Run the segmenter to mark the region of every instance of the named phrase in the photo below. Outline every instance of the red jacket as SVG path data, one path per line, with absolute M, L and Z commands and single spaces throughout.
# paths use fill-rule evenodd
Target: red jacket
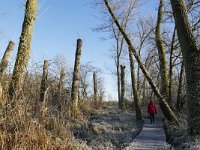
M 152 101 L 150 101 L 148 105 L 148 113 L 157 113 L 157 111 L 156 104 Z

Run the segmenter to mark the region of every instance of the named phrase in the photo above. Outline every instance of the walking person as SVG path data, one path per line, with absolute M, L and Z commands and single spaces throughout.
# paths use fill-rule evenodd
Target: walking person
M 150 120 L 151 124 L 154 123 L 154 115 L 157 114 L 157 110 L 155 102 L 154 103 L 151 99 L 148 105 L 148 112 L 150 115 Z

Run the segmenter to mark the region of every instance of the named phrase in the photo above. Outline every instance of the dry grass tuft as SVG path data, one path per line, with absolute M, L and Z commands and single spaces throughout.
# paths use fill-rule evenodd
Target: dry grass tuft
M 5 104 L 6 103 L 1 103 L 0 110 L 0 149 L 5 150 L 22 150 L 20 149 L 27 150 L 31 149 L 34 150 L 74 150 L 79 149 L 83 150 L 87 148 L 86 144 L 81 142 L 77 141 L 69 130 L 69 128 L 71 125 L 67 110 L 62 109 L 62 111 L 56 114 L 54 109 L 45 105 L 44 103 L 37 106 L 32 102 L 24 98 L 14 102 Z

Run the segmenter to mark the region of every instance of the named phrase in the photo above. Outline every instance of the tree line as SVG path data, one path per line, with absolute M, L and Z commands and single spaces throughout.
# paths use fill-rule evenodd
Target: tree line
M 160 107 L 166 119 L 178 125 L 179 123 L 176 113 L 183 109 L 183 105 L 186 104 L 187 113 L 188 133 L 192 135 L 200 134 L 200 116 L 198 115 L 200 110 L 200 100 L 199 95 L 200 91 L 199 80 L 200 82 L 199 73 L 200 56 L 199 53 L 199 20 L 196 20 L 196 11 L 199 11 L 199 2 L 194 0 L 185 2 L 182 0 L 175 1 L 171 0 L 169 5 L 160 0 L 157 16 L 156 24 L 152 24 L 154 21 L 151 17 L 146 20 L 141 18 L 137 24 L 138 32 L 134 33 L 136 36 L 132 36 L 130 25 L 130 20 L 134 15 L 133 10 L 138 7 L 139 0 L 128 0 L 128 5 L 124 5 L 118 1 L 103 0 L 101 3 L 107 13 L 106 14 L 109 19 L 108 25 L 102 26 L 96 29 L 98 31 L 103 30 L 108 28 L 116 44 L 112 53 L 112 57 L 115 61 L 118 90 L 118 96 L 119 108 L 126 112 L 126 97 L 125 93 L 126 89 L 125 85 L 126 79 L 125 71 L 126 67 L 121 62 L 125 53 L 124 48 L 127 52 L 130 66 L 131 78 L 131 98 L 134 97 L 134 106 L 137 121 L 142 121 L 143 117 L 141 107 L 142 102 L 154 95 L 157 97 Z M 91 100 L 93 108 L 98 109 L 101 105 L 104 95 L 103 81 L 99 76 L 101 71 L 89 64 L 81 65 L 81 55 L 83 40 L 77 39 L 74 68 L 71 74 L 70 87 L 66 87 L 64 81 L 66 77 L 65 67 L 61 65 L 58 80 L 58 84 L 56 88 L 52 88 L 55 83 L 55 79 L 49 79 L 48 70 L 49 64 L 49 60 L 44 60 L 43 71 L 40 83 L 35 85 L 38 92 L 35 93 L 36 106 L 35 111 L 36 115 L 41 104 L 50 101 L 50 95 L 54 104 L 56 99 L 61 101 L 59 108 L 63 105 L 69 107 L 71 117 L 76 117 L 80 112 L 81 102 L 85 100 Z M 12 109 L 16 101 L 25 96 L 31 94 L 27 92 L 33 85 L 33 80 L 39 82 L 38 76 L 36 73 L 33 79 L 27 71 L 28 64 L 30 56 L 32 36 L 37 7 L 37 0 L 27 0 L 26 4 L 24 20 L 16 59 L 12 75 L 6 75 L 6 69 L 8 65 L 9 58 L 14 48 L 14 42 L 10 41 L 1 61 L 0 68 L 0 85 L 1 102 L 6 101 L 7 108 Z M 172 37 L 166 33 L 162 33 L 162 25 L 166 22 L 170 22 L 174 26 Z M 88 96 L 88 90 L 89 84 L 87 80 L 92 76 L 93 86 L 91 97 Z M 178 85 L 176 102 L 174 102 L 174 84 Z M 4 81 L 8 79 L 9 83 L 8 88 L 6 88 Z M 48 85 L 50 81 L 52 85 L 51 89 Z M 138 37 L 135 42 L 133 38 Z M 145 59 L 143 55 L 145 49 Z M 184 101 L 184 92 L 186 96 Z

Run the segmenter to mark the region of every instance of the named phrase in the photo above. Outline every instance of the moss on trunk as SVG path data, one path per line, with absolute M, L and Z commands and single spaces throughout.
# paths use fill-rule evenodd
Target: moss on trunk
M 3 99 L 3 98 L 5 87 L 3 80 L 4 75 L 7 68 L 10 56 L 13 50 L 15 45 L 13 41 L 10 41 L 7 47 L 5 52 L 4 53 L 3 57 L 1 61 L 0 68 L 0 100 L 2 103 Z
M 80 71 L 81 55 L 82 41 L 83 40 L 79 39 L 78 38 L 77 43 L 75 58 L 75 62 L 74 66 L 73 79 L 72 87 L 71 96 L 71 110 L 72 116 L 74 116 L 75 118 L 75 116 L 78 112 L 79 111 L 78 106 L 78 101 L 79 97 L 78 99 L 79 93 L 79 85 L 80 75 Z
M 129 55 L 130 63 L 131 77 L 132 83 L 132 87 L 134 98 L 134 103 L 136 114 L 136 120 L 139 121 L 143 120 L 142 117 L 142 112 L 140 106 L 140 100 L 138 91 L 135 77 L 135 70 L 134 63 L 133 54 L 131 50 L 129 48 Z
M 185 67 L 186 79 L 186 84 L 187 104 L 188 113 L 187 115 L 188 131 L 190 135 L 199 135 L 200 133 L 200 115 L 197 114 L 200 114 L 200 51 L 197 46 L 192 30 L 187 14 L 187 10 L 183 0 L 171 0 L 171 2 L 173 13 L 175 19 L 175 23 L 177 30 L 178 38 L 180 43 L 181 49 L 183 55 L 183 59 Z
M 107 8 L 112 18 L 119 30 L 122 34 L 127 44 L 135 57 L 137 61 L 139 66 L 150 85 L 154 93 L 158 98 L 159 102 L 159 105 L 165 117 L 171 122 L 173 122 L 177 124 L 178 126 L 179 122 L 175 114 L 171 109 L 165 99 L 160 93 L 153 82 L 147 70 L 143 64 L 141 59 L 131 41 L 128 35 L 120 25 L 118 20 L 117 19 L 110 6 L 108 2 L 108 0 L 104 0 L 105 5 Z
M 1 61 L 0 68 L 0 81 L 2 81 L 2 79 L 7 68 L 10 56 L 13 51 L 15 45 L 13 41 L 10 41 L 5 52 Z
M 17 96 L 19 92 L 22 88 L 22 85 L 24 80 L 24 76 L 28 65 L 30 54 L 31 49 L 32 35 L 34 23 L 36 15 L 37 4 L 37 0 L 27 0 L 26 4 L 24 21 L 23 24 L 22 28 L 22 32 L 20 38 L 18 50 L 13 73 L 12 78 L 9 89 L 10 100 L 11 99 L 15 98 L 12 96 L 16 95 Z
M 169 80 L 167 70 L 167 63 L 166 58 L 165 49 L 163 45 L 163 39 L 161 35 L 161 30 L 162 18 L 163 12 L 164 0 L 160 0 L 160 2 L 158 12 L 157 23 L 155 36 L 156 38 L 156 43 L 158 51 L 159 59 L 159 61 L 160 67 L 159 67 L 161 79 L 161 93 L 167 101 L 170 105 L 171 103 L 171 101 L 170 103 L 168 98 L 169 88 Z

